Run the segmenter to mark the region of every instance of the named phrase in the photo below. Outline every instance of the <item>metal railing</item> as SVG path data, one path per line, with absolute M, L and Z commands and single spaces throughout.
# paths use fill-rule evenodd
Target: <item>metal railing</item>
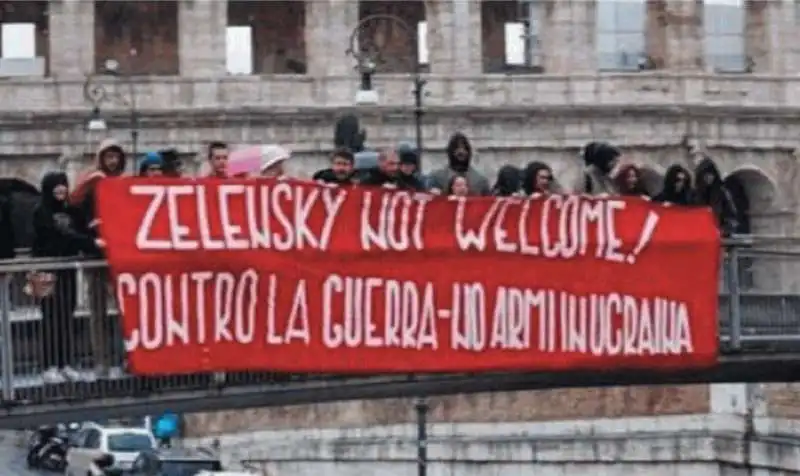
M 272 372 L 240 372 L 221 374 L 208 373 L 159 377 L 136 377 L 126 371 L 126 357 L 118 313 L 105 262 L 97 261 L 37 259 L 28 258 L 0 262 L 0 388 L 4 404 L 29 404 L 98 398 L 132 397 L 183 391 L 285 383 L 304 380 L 331 380 L 340 376 L 280 374 Z M 723 352 L 800 352 L 800 239 L 762 237 L 757 240 L 740 238 L 724 243 L 720 289 L 720 344 Z

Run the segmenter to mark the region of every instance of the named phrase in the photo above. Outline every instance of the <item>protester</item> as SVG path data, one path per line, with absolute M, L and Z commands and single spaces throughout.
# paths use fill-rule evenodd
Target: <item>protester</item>
M 573 188 L 573 192 L 598 195 L 609 194 L 617 194 L 618 190 L 615 181 L 615 170 L 619 164 L 621 153 L 619 149 L 607 143 L 601 142 L 591 142 L 584 147 L 582 153 L 582 157 L 585 167 L 583 176 L 578 181 Z
M 216 141 L 210 144 L 208 148 L 208 164 L 209 168 L 208 177 L 215 178 L 228 178 L 228 169 L 229 151 L 227 143 Z
M 454 175 L 464 175 L 470 185 L 470 195 L 491 195 L 491 190 L 487 178 L 472 167 L 473 151 L 472 147 L 468 139 L 464 134 L 459 132 L 452 135 L 448 143 L 446 151 L 447 153 L 448 165 L 431 173 L 429 179 L 431 189 L 442 190 L 446 190 L 449 183 Z
M 522 185 L 522 190 L 526 196 L 531 196 L 537 194 L 548 195 L 554 192 L 553 187 L 554 179 L 552 169 L 546 164 L 537 161 L 533 161 L 528 164 L 523 172 Z
M 492 195 L 505 197 L 521 195 L 522 185 L 522 171 L 517 167 L 510 165 L 504 165 L 499 169 L 496 181 L 492 189 Z
M 158 152 L 162 159 L 162 163 L 163 175 L 167 177 L 172 177 L 176 178 L 181 177 L 184 173 L 184 165 L 176 149 L 163 149 Z
M 155 177 L 163 175 L 163 157 L 157 152 L 148 152 L 139 164 L 139 168 L 138 175 L 141 177 Z
M 41 299 L 43 360 L 44 382 L 53 383 L 63 381 L 64 377 L 74 380 L 81 376 L 75 368 L 76 363 L 74 313 L 77 301 L 77 276 L 74 270 L 63 269 L 50 272 L 35 272 L 28 275 L 28 292 Z M 83 232 L 86 228 L 82 214 L 68 203 L 68 181 L 66 175 L 60 172 L 52 172 L 45 175 L 41 184 L 41 201 L 35 209 L 33 217 L 34 240 L 31 252 L 34 257 L 68 257 L 77 256 L 81 253 L 92 254 L 104 244 L 101 240 Z
M 419 162 L 419 156 L 416 150 L 409 145 L 404 143 L 399 146 L 397 151 L 400 161 L 399 171 L 400 175 L 401 188 L 409 190 L 420 191 L 425 190 L 425 181 L 420 177 Z
M 447 186 L 445 193 L 449 196 L 464 197 L 470 195 L 470 188 L 468 179 L 462 175 L 454 175 L 450 180 Z
M 331 156 L 330 163 L 330 167 L 325 169 L 320 170 L 315 173 L 312 178 L 315 181 L 327 184 L 340 185 L 350 185 L 354 183 L 354 154 L 348 149 L 344 148 L 340 148 L 335 150 Z
M 98 229 L 101 224 L 97 219 L 95 209 L 95 189 L 100 180 L 121 176 L 125 172 L 126 162 L 126 154 L 120 145 L 112 139 L 108 139 L 100 143 L 95 159 L 95 169 L 84 176 L 70 197 L 70 203 L 79 208 L 87 224 L 88 233 L 95 239 L 99 237 Z M 111 365 L 111 347 L 115 336 L 112 330 L 111 319 L 107 312 L 109 296 L 108 288 L 109 278 L 108 270 L 104 268 L 86 270 L 89 283 L 89 291 L 90 323 L 93 359 L 98 373 L 105 376 Z M 97 250 L 95 257 L 101 258 L 102 254 Z
M 261 164 L 259 170 L 259 176 L 267 178 L 279 178 L 286 176 L 285 163 L 291 156 L 290 150 L 278 145 L 265 145 L 261 147 Z
M 621 167 L 615 179 L 617 191 L 620 195 L 627 196 L 633 196 L 649 198 L 649 194 L 644 185 L 640 168 L 634 165 L 629 164 Z
M 726 235 L 734 233 L 737 227 L 737 212 L 732 195 L 723 182 L 719 170 L 710 158 L 706 157 L 700 161 L 695 170 L 696 202 L 701 205 L 711 207 L 721 232 Z
M 378 156 L 378 166 L 366 171 L 360 181 L 360 185 L 371 186 L 380 186 L 386 188 L 399 188 L 402 184 L 399 169 L 399 157 L 395 150 L 388 149 L 380 152 Z
M 92 229 L 95 228 L 95 188 L 100 179 L 108 177 L 118 177 L 124 173 L 126 166 L 126 155 L 121 146 L 114 139 L 105 139 L 99 146 L 95 158 L 94 167 L 80 178 L 70 197 L 70 203 L 81 211 Z
M 687 169 L 677 164 L 668 167 L 664 178 L 662 191 L 654 198 L 655 201 L 670 204 L 688 206 L 694 204 L 695 200 L 693 194 L 691 186 L 691 174 Z

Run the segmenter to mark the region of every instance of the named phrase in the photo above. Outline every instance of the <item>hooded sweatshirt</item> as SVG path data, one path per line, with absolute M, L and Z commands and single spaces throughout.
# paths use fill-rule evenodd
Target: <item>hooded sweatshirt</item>
M 517 195 L 521 191 L 522 185 L 522 172 L 516 167 L 512 165 L 504 165 L 499 169 L 496 181 L 492 189 L 492 194 L 496 196 L 500 196 L 504 197 Z
M 713 161 L 709 158 L 704 158 L 697 166 L 695 170 L 695 178 L 696 200 L 697 203 L 704 206 L 710 206 L 720 228 L 725 233 L 734 233 L 737 227 L 737 210 L 732 196 L 723 182 L 721 174 Z M 712 183 L 707 184 L 705 180 L 705 176 L 710 174 L 713 178 Z
M 446 149 L 448 162 L 447 166 L 436 170 L 432 172 L 429 178 L 430 187 L 445 190 L 455 175 L 461 175 L 465 176 L 469 184 L 469 191 L 471 195 L 491 195 L 491 190 L 488 179 L 471 166 L 471 161 L 473 157 L 473 150 L 471 144 L 468 139 L 464 134 L 459 132 L 452 135 L 449 141 Z M 467 156 L 464 160 L 456 157 L 455 152 L 460 147 L 464 147 L 467 152 Z
M 32 248 L 32 255 L 36 257 L 67 257 L 77 255 L 81 252 L 92 253 L 96 250 L 93 238 L 85 232 L 85 223 L 77 210 L 69 205 L 66 200 L 60 201 L 54 197 L 53 192 L 58 185 L 68 186 L 67 176 L 61 172 L 50 172 L 45 175 L 41 184 L 41 201 L 35 208 L 33 216 L 34 240 Z
M 106 139 L 100 143 L 96 153 L 94 167 L 79 178 L 76 186 L 70 197 L 70 204 L 80 210 L 88 223 L 90 223 L 96 218 L 95 211 L 94 197 L 96 186 L 99 180 L 108 177 L 117 177 L 124 173 L 126 166 L 126 158 L 123 150 L 119 144 L 112 139 Z M 116 170 L 109 170 L 106 166 L 102 159 L 103 154 L 110 150 L 116 150 L 121 156 L 120 162 Z
M 691 174 L 688 170 L 678 164 L 674 164 L 667 169 L 664 179 L 662 191 L 654 198 L 654 201 L 686 206 L 694 204 L 694 199 L 690 181 Z M 681 191 L 678 191 L 676 185 L 677 179 L 680 174 L 684 175 L 686 180 Z

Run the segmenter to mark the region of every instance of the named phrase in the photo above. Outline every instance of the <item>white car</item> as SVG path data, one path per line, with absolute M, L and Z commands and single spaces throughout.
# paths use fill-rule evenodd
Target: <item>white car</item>
M 86 423 L 74 437 L 67 453 L 67 467 L 64 473 L 68 476 L 103 476 L 103 471 L 96 465 L 96 460 L 105 455 L 112 455 L 114 463 L 112 467 L 126 470 L 130 469 L 134 461 L 141 452 L 152 450 L 157 447 L 157 443 L 151 432 L 144 428 L 114 427 L 106 427 L 92 423 Z

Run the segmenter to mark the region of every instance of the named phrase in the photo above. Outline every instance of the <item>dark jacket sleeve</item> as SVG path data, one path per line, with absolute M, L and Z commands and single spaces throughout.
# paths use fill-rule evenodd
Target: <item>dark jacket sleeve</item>
M 13 218 L 10 201 L 4 199 L 0 199 L 0 259 L 10 259 L 15 257 L 16 239 L 15 239 Z
M 45 208 L 39 207 L 34 211 L 34 229 L 35 237 L 32 255 L 42 257 L 68 256 L 76 255 L 80 252 L 92 253 L 96 249 L 94 239 L 88 235 L 71 228 L 58 226 L 55 221 L 51 212 Z

